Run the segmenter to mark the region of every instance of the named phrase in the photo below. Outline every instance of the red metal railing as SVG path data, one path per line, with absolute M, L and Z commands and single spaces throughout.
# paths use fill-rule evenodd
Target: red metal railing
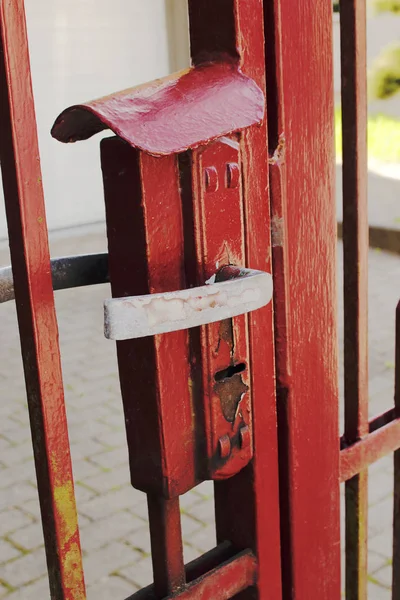
M 237 319 L 221 334 L 216 326 L 148 338 L 146 342 L 118 342 L 118 352 L 133 484 L 147 492 L 153 553 L 154 584 L 133 597 L 229 598 L 245 590 L 240 597 L 276 600 L 283 598 L 337 600 L 340 596 L 339 481 L 346 482 L 346 598 L 365 600 L 367 580 L 367 468 L 386 453 L 395 452 L 395 482 L 393 567 L 393 599 L 400 596 L 400 304 L 397 309 L 395 408 L 368 422 L 367 281 L 368 233 L 366 197 L 366 93 L 365 0 L 341 2 L 343 152 L 343 221 L 345 312 L 345 429 L 339 453 L 335 288 L 335 222 L 333 188 L 333 100 L 331 6 L 329 2 L 278 0 L 273 2 L 229 0 L 189 0 L 193 75 L 209 83 L 200 65 L 206 60 L 218 60 L 228 80 L 250 78 L 262 95 L 267 90 L 267 119 L 253 120 L 247 128 L 231 126 L 223 151 L 216 144 L 198 149 L 192 141 L 175 148 L 177 156 L 153 157 L 114 137 L 101 144 L 109 236 L 110 271 L 114 295 L 151 293 L 203 283 L 212 273 L 226 235 L 235 260 L 260 270 L 274 266 L 274 315 L 270 307 Z M 22 0 L 0 1 L 2 55 L 0 62 L 0 149 L 17 306 L 52 597 L 58 600 L 81 600 L 85 595 L 58 348 L 51 273 Z M 241 382 L 253 405 L 246 432 L 252 447 L 240 455 L 249 462 L 234 477 L 223 479 L 225 465 L 212 463 L 218 415 L 213 407 L 196 430 L 191 430 L 192 418 L 204 411 L 203 397 L 213 398 L 215 373 L 221 366 L 214 341 L 223 337 L 229 352 L 249 367 Z M 217 547 L 199 559 L 184 566 L 178 496 L 207 476 L 220 478 L 215 484 Z M 226 181 L 228 191 L 207 204 L 204 189 L 221 167 L 231 165 Z M 163 263 L 158 232 L 166 221 L 170 227 L 168 278 L 159 266 Z M 191 111 L 180 86 L 177 103 L 187 114 Z M 99 275 L 93 276 L 92 283 L 107 280 L 104 255 Z M 279 433 L 279 490 L 275 390 L 275 374 Z M 213 102 L 213 86 L 203 86 L 205 101 Z M 145 417 L 141 436 L 137 437 L 141 410 Z M 153 136 L 150 152 L 157 154 L 158 137 Z M 224 226 L 226 204 L 231 221 Z M 166 136 L 167 149 L 177 139 Z M 162 196 L 164 201 L 156 205 L 151 199 Z M 231 157 L 240 156 L 242 169 Z
M 58 341 L 58 330 L 55 312 L 45 212 L 30 69 L 23 0 L 0 1 L 1 50 L 0 57 L 0 155 L 17 310 L 37 478 L 48 569 L 52 597 L 65 600 L 84 598 L 85 592 L 70 454 Z
M 344 263 L 344 378 L 345 428 L 341 443 L 340 466 L 340 480 L 345 483 L 345 507 L 346 597 L 350 600 L 363 600 L 367 599 L 368 489 L 368 467 L 385 455 L 394 452 L 394 495 L 393 560 L 393 581 L 392 598 L 397 599 L 400 593 L 400 528 L 399 523 L 400 431 L 399 394 L 400 360 L 400 303 L 397 308 L 396 323 L 396 384 L 394 408 L 372 419 L 368 420 L 368 283 L 367 278 L 368 262 L 367 157 L 367 83 L 366 54 L 366 0 L 353 0 L 340 3 L 343 152 L 343 241 Z

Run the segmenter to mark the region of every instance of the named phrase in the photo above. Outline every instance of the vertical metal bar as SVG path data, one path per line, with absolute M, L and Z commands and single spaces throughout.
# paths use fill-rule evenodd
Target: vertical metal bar
M 2 1 L 0 5 L 1 48 L 0 69 L 0 154 L 17 309 L 37 477 L 51 593 L 54 600 L 81 600 L 85 598 L 85 592 L 67 427 L 58 341 L 58 331 L 55 313 L 43 193 L 30 69 L 23 0 Z
M 275 0 L 271 2 L 264 1 L 265 47 L 265 59 L 267 82 L 268 128 L 268 138 L 270 153 L 269 163 L 273 276 L 274 280 L 274 314 L 276 381 L 278 429 L 280 496 L 281 553 L 282 567 L 282 589 L 284 598 L 291 598 L 293 583 L 291 526 L 289 480 L 289 445 L 288 414 L 290 399 L 291 362 L 290 357 L 290 323 L 289 262 L 288 232 L 285 154 L 286 149 L 285 118 L 285 107 L 283 91 L 281 0 Z
M 367 165 L 367 105 L 366 68 L 366 0 L 341 1 L 340 12 L 341 46 L 342 116 L 343 140 L 343 227 L 344 279 L 344 354 L 345 438 L 348 443 L 353 443 L 368 433 L 368 283 L 367 279 L 368 261 Z M 367 516 L 368 472 L 364 471 L 346 482 L 346 597 L 350 600 L 364 600 L 367 596 Z
M 394 451 L 394 503 L 393 526 L 393 549 L 392 572 L 392 600 L 400 600 L 400 450 Z M 400 301 L 396 310 L 396 329 L 395 352 L 395 393 L 394 397 L 395 405 L 395 416 L 400 419 Z
M 157 597 L 163 598 L 177 592 L 185 583 L 185 575 L 182 540 L 179 497 L 168 500 L 159 496 L 147 495 L 148 504 L 154 580 L 154 587 Z
M 332 4 L 327 2 L 280 0 L 280 32 L 285 42 L 275 46 L 276 58 L 268 58 L 270 47 L 267 28 L 267 69 L 272 69 L 282 69 L 281 94 L 274 104 L 284 103 L 284 115 L 287 127 L 286 133 L 273 124 L 275 113 L 269 116 L 268 124 L 274 145 L 271 150 L 273 161 L 285 165 L 284 169 L 271 165 L 275 175 L 271 180 L 272 215 L 279 217 L 273 223 L 273 244 L 282 244 L 282 235 L 287 236 L 287 254 L 278 245 L 274 247 L 274 282 L 278 282 L 275 299 L 277 338 L 277 378 L 281 473 L 283 562 L 284 566 L 284 598 L 338 600 L 340 596 L 340 529 L 338 397 L 336 282 L 336 216 L 334 190 L 334 164 L 332 18 Z M 287 195 L 289 208 L 285 215 L 282 193 Z M 284 310 L 289 310 L 291 326 L 289 335 L 289 323 Z M 287 135 L 283 146 L 282 132 Z
M 265 600 L 278 600 L 281 596 L 281 583 L 279 509 L 276 404 L 274 378 L 273 308 L 269 306 L 249 315 L 249 329 L 251 380 L 253 405 L 254 460 L 235 477 L 215 483 L 217 540 L 231 540 L 237 550 L 248 546 L 256 552 L 259 568 L 257 587 L 259 597 Z M 253 78 L 265 92 L 263 5 L 262 0 L 243 2 L 239 0 L 207 0 L 200 2 L 189 0 L 189 6 L 192 60 L 195 64 L 218 58 L 220 54 L 228 54 L 233 58 L 239 60 L 244 73 Z M 271 271 L 271 259 L 270 220 L 268 192 L 268 158 L 266 121 L 259 127 L 250 129 L 243 134 L 241 141 L 245 235 L 245 250 L 246 264 L 254 268 Z M 254 590 L 243 592 L 242 598 L 254 598 Z
M 184 246 L 181 201 L 179 191 L 179 176 L 176 155 L 157 158 L 141 153 L 118 138 L 106 138 L 101 145 L 101 154 L 106 206 L 110 278 L 113 296 L 139 295 L 185 288 L 183 265 Z M 185 492 L 197 483 L 195 464 L 195 435 L 192 416 L 192 402 L 189 386 L 188 331 L 178 331 L 162 335 L 118 342 L 117 348 L 122 397 L 124 405 L 132 485 L 148 493 L 173 497 Z

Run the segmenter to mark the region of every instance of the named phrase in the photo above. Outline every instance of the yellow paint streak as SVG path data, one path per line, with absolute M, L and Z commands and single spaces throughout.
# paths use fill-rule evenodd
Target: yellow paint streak
M 81 553 L 78 541 L 78 524 L 74 491 L 73 485 L 73 481 L 68 481 L 63 484 L 55 486 L 54 491 L 54 496 L 56 519 L 59 529 L 58 533 L 61 547 L 61 557 L 64 584 L 69 593 L 66 597 L 72 600 L 85 600 L 86 596 L 82 568 Z
M 67 481 L 62 485 L 56 486 L 54 490 L 54 497 L 56 512 L 61 529 L 60 534 L 65 543 L 69 542 L 71 538 L 75 535 L 78 527 L 75 499 L 73 485 L 72 481 Z
M 73 541 L 70 546 L 64 557 L 64 578 L 65 586 L 68 591 L 72 592 L 69 597 L 74 600 L 85 600 L 86 596 L 82 570 L 81 567 L 81 554 L 79 544 Z

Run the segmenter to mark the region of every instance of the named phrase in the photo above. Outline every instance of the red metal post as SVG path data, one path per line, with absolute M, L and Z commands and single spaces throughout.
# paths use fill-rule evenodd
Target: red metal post
M 219 541 L 230 539 L 237 548 L 251 547 L 256 552 L 259 566 L 258 579 L 258 593 L 260 598 L 275 600 L 281 597 L 278 487 L 276 415 L 274 373 L 273 319 L 271 306 L 249 315 L 249 334 L 253 414 L 254 458 L 250 465 L 233 478 L 215 483 L 217 537 Z M 243 72 L 254 79 L 261 89 L 265 91 L 263 4 L 261 0 L 244 3 L 237 0 L 206 0 L 201 3 L 191 0 L 189 6 L 191 37 L 191 51 L 194 65 L 227 54 L 238 58 Z M 254 268 L 271 271 L 270 221 L 268 195 L 268 159 L 266 121 L 261 126 L 248 129 L 241 137 L 240 145 L 243 169 L 244 235 L 246 264 Z M 253 597 L 247 591 L 243 597 Z
M 393 520 L 393 546 L 392 569 L 392 596 L 393 600 L 400 598 L 400 451 L 398 448 L 394 454 L 394 497 Z M 400 421 L 400 300 L 396 310 L 396 327 L 395 350 L 395 392 L 394 399 L 395 407 L 394 411 L 399 423 Z M 400 433 L 396 439 L 400 441 Z M 397 446 L 400 447 L 399 441 Z
M 23 0 L 1 0 L 0 6 L 1 49 L 0 70 L 0 153 L 16 301 L 36 469 L 50 583 L 51 595 L 54 600 L 84 600 L 85 592 L 67 427 L 58 341 L 58 331 L 55 313 L 38 145 Z
M 342 118 L 343 128 L 343 237 L 344 291 L 344 339 L 345 443 L 351 444 L 363 438 L 369 432 L 368 419 L 368 254 L 367 168 L 367 105 L 366 72 L 366 0 L 352 0 L 352 2 L 342 2 L 340 9 L 341 37 Z M 366 468 L 346 482 L 346 597 L 350 599 L 365 600 L 367 596 L 368 472 Z
M 337 600 L 340 596 L 339 463 L 336 303 L 336 228 L 334 190 L 333 76 L 332 51 L 332 5 L 328 2 L 277 0 L 272 3 L 266 2 L 266 64 L 270 82 L 277 86 L 270 91 L 268 125 L 271 137 L 271 197 L 273 220 L 274 276 L 277 341 L 277 385 L 280 434 L 280 457 L 284 598 Z

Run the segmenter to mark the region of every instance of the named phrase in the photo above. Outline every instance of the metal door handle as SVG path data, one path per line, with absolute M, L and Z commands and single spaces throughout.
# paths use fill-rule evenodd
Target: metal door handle
M 114 340 L 123 340 L 143 337 L 185 329 L 219 321 L 256 310 L 268 304 L 272 297 L 272 276 L 265 272 L 231 266 L 222 268 L 206 285 L 177 291 L 129 297 L 109 299 L 104 302 L 105 337 Z

